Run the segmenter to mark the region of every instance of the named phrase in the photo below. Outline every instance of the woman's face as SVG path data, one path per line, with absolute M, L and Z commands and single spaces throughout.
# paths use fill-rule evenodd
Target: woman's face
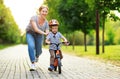
M 48 13 L 48 9 L 46 8 L 42 8 L 44 9 L 41 9 L 40 13 L 43 18 L 45 18 L 46 17 Z

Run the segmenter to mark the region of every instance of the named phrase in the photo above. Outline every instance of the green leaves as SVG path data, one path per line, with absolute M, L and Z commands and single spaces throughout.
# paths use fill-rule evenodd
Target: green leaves
M 70 30 L 69 31 L 81 30 L 79 29 L 84 30 L 83 27 L 88 25 L 86 24 L 90 22 L 87 16 L 91 17 L 92 18 L 90 14 L 89 16 L 89 12 L 91 15 L 88 4 L 84 2 L 86 1 L 82 0 L 75 0 L 77 1 L 72 0 L 68 0 L 64 2 L 64 0 L 61 0 L 59 6 L 58 11 L 59 15 L 63 18 L 66 25 L 66 28 Z M 91 24 L 90 26 L 92 26 Z
M 49 19 L 56 18 L 60 23 L 60 31 L 65 32 L 72 32 L 78 30 L 80 30 L 84 32 L 89 33 L 89 32 L 91 29 L 95 29 L 96 19 L 95 14 L 95 10 L 97 9 L 99 10 L 100 18 L 101 19 L 100 22 L 101 22 L 100 25 L 102 25 L 103 19 L 104 17 L 107 18 L 107 15 L 110 14 L 111 9 L 112 10 L 116 10 L 120 11 L 120 1 L 118 0 L 46 0 L 46 5 L 47 3 L 50 9 L 49 16 L 48 14 L 49 18 Z M 111 18 L 116 21 L 117 19 L 118 21 L 118 16 L 117 18 L 114 14 L 110 15 Z
M 17 24 L 15 23 L 17 22 L 15 22 L 10 10 L 9 9 L 8 7 L 7 9 L 3 3 L 0 3 L 0 40 L 2 40 L 2 42 L 0 42 L 1 43 L 20 43 L 20 31 Z
M 110 17 L 111 20 L 115 21 L 120 20 L 120 18 L 114 14 L 112 12 L 109 17 Z

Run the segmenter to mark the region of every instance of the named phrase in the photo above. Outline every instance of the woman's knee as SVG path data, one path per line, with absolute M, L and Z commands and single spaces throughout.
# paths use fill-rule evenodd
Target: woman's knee
M 29 43 L 28 46 L 29 48 L 34 49 L 35 47 L 35 45 L 31 43 Z

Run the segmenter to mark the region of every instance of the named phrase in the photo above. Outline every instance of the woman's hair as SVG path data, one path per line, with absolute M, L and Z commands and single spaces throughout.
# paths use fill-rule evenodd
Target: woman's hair
M 41 5 L 39 8 L 39 13 L 43 8 L 47 8 L 47 11 L 49 9 L 48 6 L 44 5 Z

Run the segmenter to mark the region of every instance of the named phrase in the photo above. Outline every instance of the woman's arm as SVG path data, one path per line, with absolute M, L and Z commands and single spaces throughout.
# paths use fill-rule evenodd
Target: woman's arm
M 36 33 L 47 35 L 48 33 L 46 31 L 46 33 L 43 31 L 39 29 L 38 28 L 35 22 L 36 21 L 30 20 L 30 22 L 35 32 L 38 32 Z
M 48 28 L 45 32 L 48 34 L 49 34 L 49 30 Z

